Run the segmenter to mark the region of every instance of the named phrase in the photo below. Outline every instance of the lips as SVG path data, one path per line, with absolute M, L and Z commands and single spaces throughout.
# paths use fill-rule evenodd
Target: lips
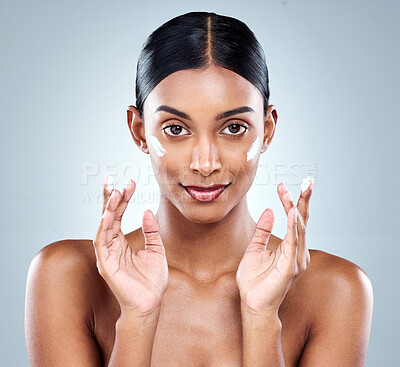
M 198 201 L 204 202 L 208 202 L 214 200 L 222 194 L 222 193 L 229 184 L 227 185 L 222 185 L 200 186 L 184 186 L 182 185 L 188 193 L 192 198 Z

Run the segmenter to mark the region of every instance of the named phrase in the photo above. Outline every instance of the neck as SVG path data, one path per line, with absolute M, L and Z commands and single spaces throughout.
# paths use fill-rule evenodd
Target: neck
M 247 204 L 247 195 L 222 219 L 214 223 L 196 223 L 189 220 L 168 200 L 162 200 L 155 216 L 160 228 L 160 234 L 165 248 L 168 265 L 198 280 L 214 280 L 227 273 L 236 271 L 245 251 L 253 236 L 256 224 L 250 215 Z

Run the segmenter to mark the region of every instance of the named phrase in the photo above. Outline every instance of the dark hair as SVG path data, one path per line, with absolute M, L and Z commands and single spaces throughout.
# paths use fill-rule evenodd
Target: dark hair
M 211 63 L 235 72 L 253 84 L 262 94 L 264 101 L 264 116 L 269 104 L 269 85 L 268 70 L 263 49 L 253 33 L 246 24 L 235 18 L 224 16 L 211 12 L 189 12 L 169 20 L 154 31 L 144 43 L 138 60 L 136 78 L 136 106 L 140 112 L 140 116 L 143 117 L 143 104 L 148 95 L 159 82 L 169 75 L 179 70 L 207 68 Z

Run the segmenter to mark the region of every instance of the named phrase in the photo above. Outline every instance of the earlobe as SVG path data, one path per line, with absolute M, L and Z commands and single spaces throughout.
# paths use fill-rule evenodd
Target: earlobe
M 262 148 L 260 154 L 264 153 L 266 151 L 269 144 L 268 141 L 268 139 L 265 139 L 263 143 Z
M 144 153 L 149 154 L 149 152 L 145 136 L 145 132 L 144 123 L 140 117 L 140 113 L 138 109 L 134 106 L 130 105 L 127 110 L 127 119 L 128 127 L 134 140 L 136 144 Z
M 264 126 L 264 138 L 261 153 L 263 153 L 266 151 L 272 140 L 276 129 L 276 127 L 278 116 L 277 110 L 275 106 L 273 105 L 269 105 L 266 112 L 266 116 Z

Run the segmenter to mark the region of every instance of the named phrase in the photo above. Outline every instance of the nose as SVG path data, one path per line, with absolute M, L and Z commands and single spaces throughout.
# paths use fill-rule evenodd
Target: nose
M 190 166 L 190 170 L 200 172 L 203 176 L 208 176 L 216 170 L 220 170 L 222 166 L 220 161 L 217 147 L 211 140 L 206 137 L 201 137 L 199 140 L 193 150 L 191 162 Z

